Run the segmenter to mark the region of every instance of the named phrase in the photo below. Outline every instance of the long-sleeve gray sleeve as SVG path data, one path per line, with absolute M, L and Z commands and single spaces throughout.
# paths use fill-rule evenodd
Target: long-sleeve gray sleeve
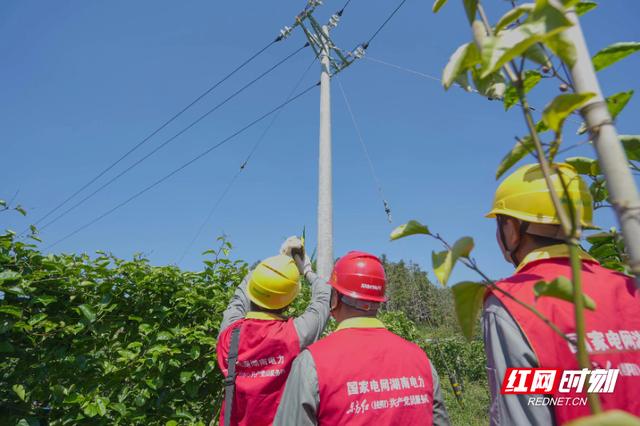
M 247 287 L 251 272 L 249 272 L 244 278 L 240 285 L 237 288 L 228 305 L 223 314 L 223 318 L 219 330 L 219 334 L 229 326 L 235 322 L 245 317 L 246 313 L 250 310 L 251 306 L 247 291 Z
M 448 413 L 445 406 L 444 401 L 441 390 L 440 381 L 438 374 L 433 365 L 429 360 L 432 374 L 433 388 L 433 426 L 449 426 L 450 424 Z
M 276 414 L 273 425 L 276 426 L 313 426 L 317 425 L 317 410 L 319 406 L 319 387 L 315 363 L 310 352 L 305 349 L 293 362 L 291 371 L 286 382 L 285 388 Z
M 490 421 L 491 425 L 551 425 L 555 424 L 553 413 L 549 407 L 528 405 L 529 398 L 536 395 L 502 395 L 500 392 L 502 381 L 508 367 L 534 368 L 539 367 L 537 358 L 520 328 L 504 306 L 495 296 L 489 296 L 485 302 L 483 316 L 483 329 L 487 362 L 487 370 L 489 385 L 491 393 Z
M 331 288 L 324 279 L 312 272 L 307 272 L 306 277 L 311 285 L 311 300 L 307 308 L 303 314 L 293 320 L 299 338 L 301 350 L 318 340 L 324 329 L 328 320 L 330 312 L 330 302 Z

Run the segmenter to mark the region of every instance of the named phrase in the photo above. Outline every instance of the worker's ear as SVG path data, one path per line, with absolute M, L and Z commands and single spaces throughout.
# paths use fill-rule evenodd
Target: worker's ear
M 338 307 L 340 302 L 338 295 L 338 293 L 333 289 L 331 290 L 330 305 L 330 310 L 331 312 L 335 311 Z
M 497 223 L 496 238 L 506 261 L 513 264 L 513 255 L 522 242 L 522 235 L 520 235 L 520 229 L 521 223 L 519 220 L 512 217 L 500 215 L 497 219 Z

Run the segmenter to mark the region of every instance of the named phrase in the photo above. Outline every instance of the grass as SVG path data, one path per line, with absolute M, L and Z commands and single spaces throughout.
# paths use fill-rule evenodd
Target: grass
M 441 387 L 452 426 L 465 425 L 463 426 L 485 425 L 489 424 L 488 409 L 489 409 L 490 397 L 488 387 L 486 381 L 468 382 L 465 383 L 465 391 L 463 395 L 464 408 L 457 402 L 447 377 L 441 377 Z

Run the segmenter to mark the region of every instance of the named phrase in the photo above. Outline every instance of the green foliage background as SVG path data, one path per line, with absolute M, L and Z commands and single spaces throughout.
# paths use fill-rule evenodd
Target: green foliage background
M 14 424 L 22 418 L 29 424 L 176 424 L 203 424 L 213 417 L 214 399 L 219 399 L 223 379 L 216 367 L 215 344 L 222 313 L 233 290 L 247 271 L 246 263 L 226 258 L 230 244 L 224 241 L 218 251 L 209 253 L 202 272 L 184 272 L 173 266 L 154 267 L 141 255 L 128 262 L 102 252 L 95 259 L 85 255 L 43 255 L 33 246 L 17 240 L 13 234 L 6 233 L 0 237 L 0 290 L 5 294 L 0 304 L 0 418 L 4 424 Z

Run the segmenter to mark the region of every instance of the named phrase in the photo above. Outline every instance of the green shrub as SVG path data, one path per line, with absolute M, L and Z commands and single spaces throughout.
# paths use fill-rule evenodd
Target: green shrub
M 24 418 L 35 424 L 128 424 L 163 425 L 172 419 L 181 424 L 202 424 L 212 418 L 214 407 L 213 400 L 220 400 L 223 379 L 216 366 L 215 344 L 222 313 L 234 288 L 246 273 L 246 263 L 225 258 L 231 245 L 224 241 L 211 260 L 206 260 L 203 272 L 184 272 L 173 266 L 155 267 L 140 255 L 127 262 L 103 252 L 93 259 L 86 255 L 43 255 L 32 246 L 16 240 L 12 233 L 0 235 L 0 289 L 4 294 L 0 302 L 0 417 L 12 425 Z

